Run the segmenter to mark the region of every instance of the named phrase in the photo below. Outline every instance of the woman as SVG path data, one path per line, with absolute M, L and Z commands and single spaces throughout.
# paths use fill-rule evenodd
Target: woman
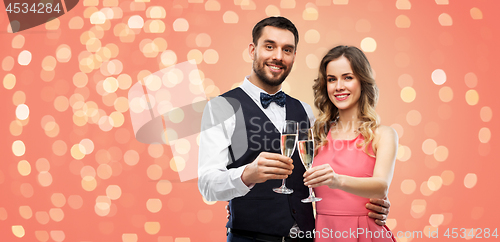
M 372 74 L 371 66 L 362 51 L 355 47 L 349 46 L 337 46 L 329 51 L 321 61 L 318 77 L 313 87 L 316 107 L 320 110 L 320 114 L 313 128 L 316 134 L 315 141 L 317 151 L 313 167 L 304 174 L 305 185 L 314 188 L 315 195 L 324 199 L 317 203 L 316 230 L 316 241 L 396 241 L 386 226 L 380 226 L 367 216 L 368 210 L 364 207 L 370 198 L 385 198 L 393 175 L 398 139 L 397 133 L 391 127 L 380 125 L 375 108 L 378 98 L 378 89 Z

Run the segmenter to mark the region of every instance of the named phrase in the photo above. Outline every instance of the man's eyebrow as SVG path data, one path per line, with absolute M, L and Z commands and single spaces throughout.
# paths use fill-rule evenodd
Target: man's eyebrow
M 264 43 L 273 44 L 277 43 L 276 42 L 272 40 L 268 39 L 266 39 L 265 38 Z M 287 44 L 285 46 L 286 48 L 290 48 L 295 49 L 295 45 Z

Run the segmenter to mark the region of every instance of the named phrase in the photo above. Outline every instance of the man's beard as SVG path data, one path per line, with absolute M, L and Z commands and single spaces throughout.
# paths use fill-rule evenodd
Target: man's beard
M 259 79 L 266 84 L 273 87 L 281 85 L 288 75 L 290 71 L 290 69 L 289 69 L 281 63 L 277 62 L 272 62 L 272 64 L 279 66 L 283 68 L 287 68 L 288 69 L 284 69 L 282 74 L 280 78 L 276 79 L 271 79 L 267 77 L 265 69 L 267 64 L 263 63 L 262 62 L 262 66 L 259 66 L 258 62 L 254 61 L 253 65 L 253 69 Z

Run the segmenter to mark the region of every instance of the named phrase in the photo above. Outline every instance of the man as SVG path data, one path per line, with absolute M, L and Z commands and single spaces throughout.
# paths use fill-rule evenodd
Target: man
M 280 131 L 285 120 L 294 120 L 306 128 L 314 118 L 310 106 L 281 92 L 281 85 L 290 72 L 294 62 L 299 37 L 297 29 L 289 20 L 283 17 L 269 17 L 256 24 L 252 32 L 253 42 L 249 44 L 249 54 L 253 61 L 253 68 L 240 87 L 223 94 L 221 99 L 212 99 L 205 109 L 200 140 L 199 181 L 198 185 L 201 193 L 208 201 L 221 200 L 230 200 L 229 204 L 230 216 L 227 224 L 228 232 L 227 241 L 308 241 L 290 238 L 291 231 L 311 231 L 315 228 L 312 204 L 299 202 L 308 195 L 308 189 L 303 183 L 304 168 L 296 152 L 289 158 L 280 154 Z M 372 204 L 366 206 L 374 211 L 370 217 L 377 219 L 379 224 L 384 224 L 389 205 L 386 200 L 374 200 L 379 206 Z M 288 195 L 275 193 L 272 189 L 281 186 L 281 179 L 287 178 L 286 185 L 295 191 Z M 227 115 L 227 110 L 235 111 L 231 115 Z

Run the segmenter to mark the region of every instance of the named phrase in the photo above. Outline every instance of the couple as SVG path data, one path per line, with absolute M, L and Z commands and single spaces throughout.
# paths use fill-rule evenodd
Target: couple
M 235 242 L 258 241 L 312 241 L 313 236 L 316 241 L 380 241 L 374 237 L 385 237 L 381 241 L 395 241 L 385 224 L 390 204 L 386 199 L 394 168 L 398 136 L 392 128 L 380 125 L 374 109 L 379 93 L 371 73 L 371 68 L 364 54 L 356 47 L 338 46 L 329 51 L 321 62 L 318 78 L 313 87 L 316 107 L 321 111 L 316 123 L 310 106 L 281 92 L 281 84 L 292 70 L 298 42 L 298 32 L 293 23 L 283 17 L 269 17 L 256 24 L 252 32 L 253 41 L 249 46 L 249 53 L 253 61 L 252 71 L 240 87 L 225 93 L 219 98 L 212 99 L 207 106 L 203 116 L 199 158 L 199 190 L 208 201 L 229 201 L 230 216 L 227 225 L 228 230 L 227 241 Z M 280 154 L 280 131 L 285 120 L 294 120 L 300 123 L 314 124 L 316 151 L 315 166 L 306 172 L 296 152 L 289 158 Z M 317 204 L 317 215 L 315 220 L 311 203 L 303 203 L 299 200 L 308 197 L 308 187 L 313 187 L 317 196 L 324 199 Z M 285 177 L 287 186 L 295 190 L 289 195 L 275 193 L 272 189 L 280 186 Z M 354 239 L 352 231 L 361 232 Z

